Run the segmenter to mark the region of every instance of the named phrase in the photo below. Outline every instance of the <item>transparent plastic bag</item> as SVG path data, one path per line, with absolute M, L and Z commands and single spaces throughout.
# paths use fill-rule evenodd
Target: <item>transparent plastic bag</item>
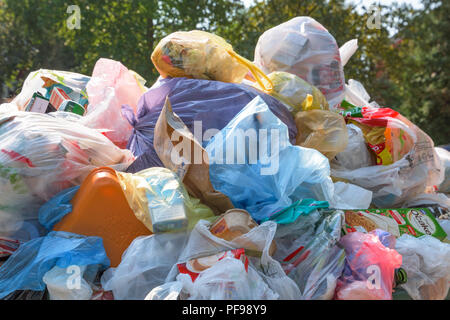
M 154 167 L 134 174 L 128 173 L 117 172 L 117 176 L 120 184 L 130 206 L 133 210 L 137 218 L 152 232 L 169 232 L 178 231 L 184 229 L 192 229 L 200 219 L 211 219 L 215 218 L 214 214 L 211 209 L 201 203 L 198 199 L 190 197 L 184 186 L 174 172 L 165 168 Z M 152 222 L 152 216 L 157 220 Z
M 17 290 L 26 290 L 41 291 L 45 290 L 45 284 L 43 280 L 44 275 L 55 266 L 62 268 L 72 267 L 81 271 L 81 267 L 85 266 L 89 269 L 92 268 L 97 271 L 108 267 L 110 262 L 105 252 L 102 239 L 98 237 L 90 237 L 64 232 L 50 232 L 47 236 L 30 240 L 19 247 L 0 268 L 0 298 L 4 298 L 8 294 Z
M 348 134 L 346 124 L 344 118 L 340 115 L 334 112 L 325 110 L 311 110 L 307 111 L 296 113 L 295 120 L 298 132 L 296 144 L 303 147 L 315 149 L 319 151 L 330 160 L 334 158 L 337 154 L 346 149 L 348 142 Z
M 24 111 L 27 106 L 34 93 L 39 92 L 46 98 L 50 98 L 52 89 L 56 86 L 59 87 L 63 87 L 65 92 L 68 94 L 71 99 L 79 103 L 83 106 L 87 105 L 88 98 L 86 90 L 86 86 L 90 79 L 90 77 L 81 74 L 63 71 L 40 69 L 29 74 L 24 83 L 21 91 L 19 95 L 15 97 L 11 103 L 17 106 L 20 111 Z
M 439 192 L 446 193 L 450 193 L 450 152 L 445 149 L 436 146 L 435 150 L 438 156 L 441 160 L 445 171 L 445 175 L 444 180 L 438 187 Z
M 353 124 L 347 124 L 348 138 L 348 142 L 347 147 L 336 155 L 332 162 L 332 166 L 339 166 L 346 169 L 351 170 L 370 166 L 375 165 L 375 161 L 373 159 L 371 154 L 368 149 L 361 129 Z
M 191 78 L 213 80 L 225 82 L 240 83 L 249 71 L 252 73 L 254 78 L 267 93 L 272 92 L 272 84 L 265 74 L 249 61 L 234 52 L 232 46 L 219 36 L 207 32 L 196 30 L 186 32 L 182 31 L 171 34 L 161 40 L 153 52 L 151 58 L 157 70 L 164 78 L 169 77 L 187 77 Z
M 206 148 L 210 162 L 210 177 L 214 189 L 228 196 L 235 206 L 247 210 L 257 222 L 267 217 L 272 213 L 290 205 L 297 200 L 308 198 L 324 201 L 333 199 L 334 187 L 329 174 L 329 164 L 327 159 L 316 150 L 291 145 L 288 138 L 287 127 L 273 114 L 265 103 L 260 97 L 256 97 L 222 130 L 212 138 Z
M 313 86 L 296 75 L 286 72 L 277 71 L 269 74 L 268 77 L 273 83 L 273 90 L 271 94 L 273 96 L 285 104 L 285 105 L 294 116 L 297 112 L 317 109 L 328 110 L 328 103 L 324 96 L 320 91 L 320 90 Z M 308 103 L 307 99 L 307 95 L 311 95 L 312 99 L 311 103 Z M 255 84 L 256 88 L 262 89 L 259 85 Z
M 83 275 L 86 270 L 86 266 L 82 266 L 75 274 L 70 268 L 61 268 L 56 266 L 43 275 L 43 281 L 46 285 L 51 300 L 90 300 L 93 293 L 93 291 L 89 283 L 84 279 Z M 74 274 L 76 279 L 72 279 Z M 71 286 L 67 285 L 71 283 Z
M 282 264 L 283 269 L 290 278 L 294 280 L 301 292 L 301 299 L 312 300 L 332 300 L 335 291 L 337 280 L 341 275 L 344 265 L 345 255 L 344 251 L 338 244 L 341 237 L 341 230 L 344 221 L 343 212 L 339 211 L 321 210 L 305 216 L 300 216 L 296 223 L 296 228 L 291 227 L 276 236 L 276 243 L 278 250 L 273 257 Z
M 444 177 L 444 172 L 441 162 L 436 153 L 432 139 L 425 133 L 407 119 L 394 110 L 388 108 L 358 107 L 343 112 L 347 118 L 368 127 L 383 130 L 384 142 L 379 145 L 372 145 L 372 150 L 376 150 L 378 165 L 348 170 L 335 163 L 331 164 L 333 177 L 345 180 L 373 192 L 373 203 L 380 208 L 390 208 L 403 207 L 403 203 L 410 198 L 423 193 L 428 186 L 440 185 Z M 391 164 L 381 165 L 387 158 Z
M 406 271 L 408 279 L 406 283 L 400 286 L 408 292 L 409 296 L 415 300 L 444 300 L 449 292 L 450 284 L 450 244 L 442 242 L 435 238 L 427 235 L 417 238 L 404 234 L 397 241 L 395 249 L 403 256 L 402 268 Z
M 145 89 L 140 83 L 136 75 L 125 67 L 120 62 L 102 58 L 97 61 L 93 71 L 92 77 L 87 84 L 87 93 L 89 97 L 89 102 L 86 115 L 80 120 L 82 124 L 90 128 L 101 129 L 108 138 L 115 144 L 121 148 L 125 148 L 132 133 L 132 127 L 127 120 L 122 114 L 122 105 L 127 104 L 133 111 L 137 111 L 137 104 Z
M 263 72 L 270 73 L 274 71 L 285 71 L 296 75 L 319 89 L 325 96 L 329 104 L 330 110 L 335 110 L 344 97 L 345 91 L 345 81 L 339 48 L 333 36 L 318 22 L 312 18 L 303 16 L 294 18 L 264 32 L 258 40 L 255 50 L 255 64 L 262 69 Z
M 99 132 L 85 127 L 77 122 L 54 117 L 50 115 L 30 112 L 17 112 L 0 115 L 0 197 L 2 221 L 18 221 L 37 218 L 39 208 L 46 201 L 64 189 L 81 184 L 85 177 L 97 166 L 109 166 L 118 170 L 125 170 L 135 159 L 129 150 L 121 150 Z
M 339 278 L 336 291 L 336 299 L 341 300 L 392 300 L 392 294 L 394 282 L 395 270 L 399 268 L 402 264 L 402 256 L 394 249 L 395 243 L 389 233 L 377 230 L 370 233 L 353 232 L 346 235 L 339 241 L 345 249 L 346 255 L 346 264 L 343 275 Z M 389 243 L 391 247 L 383 245 Z

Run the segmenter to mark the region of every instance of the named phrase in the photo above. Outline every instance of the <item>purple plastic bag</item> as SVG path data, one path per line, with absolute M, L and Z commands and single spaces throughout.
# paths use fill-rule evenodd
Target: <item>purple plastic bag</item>
M 169 97 L 173 110 L 183 121 L 195 136 L 199 140 L 198 134 L 204 135 L 205 131 L 212 128 L 219 130 L 223 129 L 244 107 L 258 95 L 266 102 L 272 112 L 284 123 L 288 126 L 291 144 L 295 144 L 297 131 L 293 117 L 284 105 L 275 98 L 247 85 L 205 80 L 181 78 L 160 79 L 158 85 L 151 88 L 139 99 L 137 115 L 126 105 L 122 107 L 122 112 L 134 129 L 127 146 L 138 159 L 128 168 L 127 172 L 135 173 L 147 168 L 158 166 L 164 167 L 153 146 L 154 129 L 167 96 Z M 194 131 L 194 121 L 202 121 L 201 132 Z M 206 147 L 207 141 L 199 141 L 202 145 Z

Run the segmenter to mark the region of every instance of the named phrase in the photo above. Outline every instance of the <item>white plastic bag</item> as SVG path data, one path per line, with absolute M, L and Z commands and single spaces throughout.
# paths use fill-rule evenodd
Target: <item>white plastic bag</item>
M 364 167 L 367 167 L 375 164 L 368 149 L 362 132 L 360 128 L 353 124 L 347 124 L 348 134 L 348 144 L 345 150 L 337 154 L 335 158 L 332 162 L 335 166 L 340 166 L 346 169 L 352 170 Z
M 37 218 L 38 210 L 43 203 L 64 189 L 81 184 L 85 177 L 95 168 L 99 166 L 109 166 L 118 171 L 124 170 L 133 162 L 134 158 L 130 151 L 120 149 L 100 133 L 96 131 L 85 127 L 75 121 L 71 121 L 45 114 L 17 111 L 19 112 L 0 114 L 0 221 L 18 221 Z
M 349 183 L 339 182 L 335 182 L 334 185 L 334 194 L 333 198 L 329 203 L 331 208 L 342 209 L 368 209 L 372 201 L 372 197 L 373 193 L 370 191 L 355 185 Z
M 378 103 L 374 101 L 370 102 L 370 97 L 363 85 L 359 82 L 353 79 L 349 79 L 347 84 L 345 86 L 345 99 L 356 106 L 361 106 L 359 107 L 366 106 L 379 107 Z
M 436 146 L 435 150 L 437 154 L 441 160 L 442 164 L 445 171 L 445 177 L 443 182 L 438 186 L 438 190 L 441 192 L 446 193 L 450 193 L 450 152 L 445 149 Z
M 341 46 L 339 50 L 341 58 L 342 64 L 344 66 L 346 65 L 350 58 L 351 58 L 358 48 L 358 41 L 357 39 L 353 39 L 348 41 L 343 45 Z
M 157 287 L 150 291 L 148 295 L 146 296 L 144 300 L 178 300 L 178 298 L 183 288 L 183 283 L 181 282 L 176 281 L 172 282 L 169 282 Z
M 317 87 L 325 96 L 330 106 L 331 110 L 336 109 L 344 97 L 345 91 L 345 82 L 343 68 L 340 51 L 335 39 L 321 24 L 312 18 L 303 16 L 294 18 L 286 22 L 264 32 L 259 39 L 255 49 L 255 63 L 259 67 L 266 73 L 270 73 L 274 71 L 285 71 L 296 75 Z
M 88 282 L 83 278 L 83 274 L 86 270 L 86 266 L 79 267 L 80 274 L 73 272 L 79 272 L 74 270 L 73 271 L 68 268 L 62 268 L 55 266 L 44 275 L 43 280 L 47 287 L 48 293 L 49 291 L 50 300 L 89 300 L 94 292 Z
M 417 238 L 404 234 L 397 241 L 395 249 L 402 255 L 402 268 L 407 272 L 407 282 L 401 285 L 414 300 L 443 300 L 447 296 L 450 286 L 450 244 L 444 243 L 433 237 L 428 235 Z

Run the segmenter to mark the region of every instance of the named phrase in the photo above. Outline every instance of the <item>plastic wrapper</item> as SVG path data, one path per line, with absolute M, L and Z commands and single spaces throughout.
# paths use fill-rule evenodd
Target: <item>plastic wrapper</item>
M 381 108 L 363 107 L 361 108 L 354 108 L 343 112 L 348 118 L 365 126 L 370 126 L 376 129 L 381 128 L 385 140 L 384 144 L 372 145 L 372 150 L 378 150 L 378 160 L 382 159 L 381 152 L 385 152 L 385 156 L 390 157 L 393 163 L 389 165 L 378 165 L 348 170 L 332 162 L 332 177 L 342 179 L 374 192 L 373 203 L 380 208 L 389 208 L 402 207 L 403 203 L 409 199 L 424 192 L 428 186 L 438 185 L 442 182 L 444 173 L 441 162 L 436 153 L 432 139 L 416 126 L 397 112 L 388 108 Z
M 12 104 L 16 105 L 19 110 L 24 111 L 32 97 L 34 93 L 38 92 L 48 99 L 50 98 L 53 88 L 57 87 L 65 89 L 64 90 L 72 100 L 77 102 L 84 106 L 87 104 L 88 100 L 86 89 L 87 84 L 91 78 L 81 74 L 63 71 L 40 69 L 29 74 L 24 83 L 21 91 L 19 95 L 15 97 L 11 103 Z
M 369 102 L 371 98 L 367 92 L 362 84 L 358 81 L 353 79 L 349 79 L 347 85 L 345 85 L 345 100 L 359 107 L 367 106 L 376 107 L 374 108 L 380 107 L 377 102 L 373 101 Z
M 450 152 L 445 149 L 436 146 L 435 150 L 439 158 L 441 159 L 443 167 L 445 171 L 445 175 L 444 180 L 438 187 L 439 192 L 446 193 L 450 193 Z
M 134 174 L 117 172 L 118 179 L 130 206 L 133 210 L 137 218 L 152 232 L 175 231 L 185 229 L 192 229 L 200 219 L 206 219 L 215 217 L 211 209 L 200 203 L 198 199 L 190 197 L 187 191 L 174 172 L 168 169 L 155 167 Z
M 279 250 L 275 253 L 274 258 L 281 263 L 286 274 L 295 281 L 299 288 L 301 293 L 301 299 L 308 300 L 332 300 L 335 291 L 337 280 L 340 276 L 344 267 L 345 254 L 343 249 L 337 245 L 341 237 L 341 230 L 344 220 L 342 211 L 324 211 L 322 210 L 313 212 L 298 219 L 294 226 L 290 226 L 276 235 L 276 243 Z
M 138 158 L 127 171 L 134 173 L 155 166 L 160 167 L 164 166 L 155 151 L 153 143 L 156 124 L 168 96 L 174 112 L 178 116 L 194 135 L 201 145 L 205 146 L 208 140 L 218 131 L 227 125 L 229 121 L 255 97 L 259 95 L 267 104 L 273 113 L 288 126 L 290 142 L 294 143 L 297 131 L 293 117 L 281 101 L 254 88 L 246 85 L 214 81 L 180 78 L 161 79 L 147 92 L 139 100 L 137 114 L 133 113 L 131 107 L 122 111 L 134 129 L 127 148 L 131 150 Z
M 326 99 L 319 89 L 318 89 L 294 74 L 279 71 L 281 72 L 273 72 L 268 75 L 273 84 L 273 90 L 271 95 L 282 101 L 293 115 L 300 111 L 304 111 L 316 109 L 328 110 L 328 103 Z M 312 99 L 312 103 L 308 103 L 307 99 L 307 95 L 311 95 Z M 255 85 L 256 88 L 263 89 L 259 85 Z
M 87 93 L 89 97 L 89 102 L 86 115 L 80 120 L 82 124 L 90 128 L 101 129 L 108 138 L 115 144 L 121 148 L 125 148 L 132 133 L 132 127 L 123 116 L 121 111 L 122 105 L 126 104 L 134 111 L 136 111 L 139 99 L 146 90 L 140 83 L 138 77 L 119 62 L 113 60 L 101 58 L 97 62 L 93 71 L 92 77 L 87 84 Z
M 153 52 L 151 58 L 156 68 L 163 77 L 188 77 L 198 79 L 214 80 L 225 82 L 240 83 L 249 71 L 252 72 L 254 78 L 268 93 L 272 90 L 272 86 L 271 82 L 262 71 L 257 68 L 254 64 L 234 52 L 232 46 L 219 36 L 207 32 L 196 30 L 187 32 L 181 31 L 170 34 L 161 40 Z
M 353 170 L 374 165 L 375 165 L 375 161 L 372 156 L 367 146 L 362 132 L 360 128 L 353 124 L 347 124 L 348 140 L 347 147 L 336 155 L 332 162 L 332 166 L 338 166 L 344 168 L 348 170 Z
M 392 300 L 392 294 L 394 283 L 395 269 L 399 269 L 402 264 L 402 256 L 394 249 L 395 243 L 395 238 L 383 231 L 373 231 L 370 233 L 354 232 L 344 236 L 340 241 L 345 249 L 346 257 L 346 265 L 343 273 L 338 282 L 336 293 L 336 299 L 341 300 Z
M 90 300 L 93 293 L 93 291 L 88 281 L 83 277 L 87 266 L 82 266 L 79 273 L 78 273 L 80 277 L 77 279 L 79 283 L 74 283 L 73 288 L 69 288 L 68 284 L 72 280 L 73 276 L 73 272 L 70 268 L 61 268 L 56 266 L 44 274 L 43 281 L 46 285 L 47 289 L 49 293 L 50 300 Z
M 121 150 L 99 132 L 85 127 L 78 123 L 54 117 L 44 114 L 24 112 L 1 114 L 0 119 L 0 197 L 2 221 L 18 221 L 37 218 L 39 207 L 46 201 L 64 189 L 80 184 L 93 168 L 100 166 L 109 166 L 118 170 L 125 170 L 135 159 L 129 150 Z
M 407 272 L 407 282 L 400 287 L 408 292 L 409 296 L 415 300 L 444 300 L 449 292 L 450 282 L 450 244 L 442 242 L 435 238 L 427 235 L 419 238 L 415 238 L 409 235 L 402 235 L 397 241 L 395 249 L 403 256 L 402 268 Z
M 344 97 L 345 91 L 345 81 L 339 48 L 333 36 L 318 22 L 312 18 L 303 16 L 301 17 L 296 17 L 264 32 L 258 40 L 255 50 L 255 64 L 265 72 L 270 73 L 274 71 L 285 71 L 296 75 L 319 89 L 325 96 L 329 104 L 330 109 L 335 110 Z
M 266 104 L 260 97 L 256 97 L 219 133 L 214 136 L 206 148 L 210 161 L 210 177 L 214 188 L 228 196 L 236 207 L 247 210 L 257 222 L 267 217 L 272 213 L 290 205 L 297 200 L 308 198 L 324 201 L 332 200 L 334 193 L 334 187 L 329 175 L 329 165 L 327 159 L 315 150 L 291 145 L 288 139 L 287 127 L 271 112 Z
M 104 250 L 102 239 L 97 237 L 89 237 L 63 232 L 51 232 L 46 236 L 32 240 L 20 246 L 6 262 L 0 268 L 0 299 L 17 290 L 26 290 L 41 291 L 45 290 L 45 284 L 43 280 L 44 275 L 54 267 L 66 268 L 71 266 L 80 269 L 85 266 L 89 269 L 99 270 L 108 267 L 110 263 Z
M 311 110 L 307 111 L 296 113 L 295 120 L 298 132 L 296 143 L 298 145 L 306 148 L 310 148 L 318 150 L 330 160 L 334 158 L 339 152 L 344 151 L 348 143 L 348 134 L 346 124 L 344 118 L 335 112 L 323 110 Z

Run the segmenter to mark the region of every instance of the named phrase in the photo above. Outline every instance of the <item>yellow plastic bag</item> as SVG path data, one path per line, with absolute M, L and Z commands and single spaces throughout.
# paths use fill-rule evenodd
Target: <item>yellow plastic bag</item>
M 299 112 L 295 115 L 295 120 L 298 131 L 296 144 L 303 147 L 312 148 L 319 151 L 330 160 L 334 158 L 337 154 L 345 149 L 348 143 L 348 132 L 344 118 L 340 115 L 331 111 L 314 109 L 309 111 Z
M 320 90 L 297 76 L 287 72 L 276 71 L 269 74 L 268 77 L 272 82 L 273 86 L 273 92 L 270 94 L 285 104 L 294 117 L 297 112 L 317 109 L 328 110 L 329 106 L 327 100 Z M 312 102 L 311 104 L 307 102 L 307 96 L 312 95 Z M 262 90 L 263 89 L 259 84 L 255 84 L 255 87 Z
M 183 77 L 212 80 L 234 83 L 241 83 L 250 70 L 254 78 L 264 91 L 268 93 L 272 92 L 272 84 L 268 77 L 257 67 L 253 63 L 237 54 L 229 43 L 219 36 L 207 32 L 196 30 L 186 32 L 181 31 L 173 33 L 162 39 L 158 44 L 151 56 L 151 60 L 162 77 Z
M 184 186 L 175 173 L 168 169 L 159 167 L 154 167 L 134 174 L 129 173 L 117 172 L 118 179 L 127 200 L 129 204 L 136 216 L 148 229 L 154 233 L 176 231 L 187 229 L 191 230 L 201 218 L 212 222 L 216 217 L 211 209 L 205 205 L 200 203 L 198 199 L 190 197 Z

